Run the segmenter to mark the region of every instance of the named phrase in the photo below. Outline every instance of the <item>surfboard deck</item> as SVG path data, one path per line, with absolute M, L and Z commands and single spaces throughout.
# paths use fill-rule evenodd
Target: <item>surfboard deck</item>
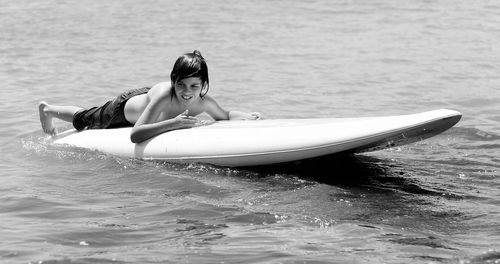
M 437 110 L 407 115 L 372 117 L 341 118 L 291 119 L 275 119 L 248 121 L 244 120 L 234 121 L 219 121 L 206 125 L 188 129 L 169 131 L 139 144 L 135 144 L 130 141 L 131 128 L 87 130 L 79 132 L 72 130 L 66 131 L 54 136 L 53 145 L 65 145 L 99 151 L 113 155 L 150 160 L 162 160 L 178 162 L 198 162 L 231 167 L 265 165 L 308 159 L 343 152 L 360 153 L 394 147 L 419 141 L 439 134 L 455 125 L 461 118 L 461 113 L 452 110 L 441 109 Z

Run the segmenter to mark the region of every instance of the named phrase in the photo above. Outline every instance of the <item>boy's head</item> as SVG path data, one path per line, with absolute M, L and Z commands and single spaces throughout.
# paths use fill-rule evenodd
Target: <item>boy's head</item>
M 174 87 L 176 82 L 186 78 L 192 77 L 196 77 L 200 78 L 203 87 L 208 89 L 209 83 L 208 72 L 208 68 L 206 63 L 204 59 L 199 51 L 196 50 L 191 53 L 187 53 L 179 57 L 176 61 L 174 65 L 170 76 L 172 84 L 172 87 Z

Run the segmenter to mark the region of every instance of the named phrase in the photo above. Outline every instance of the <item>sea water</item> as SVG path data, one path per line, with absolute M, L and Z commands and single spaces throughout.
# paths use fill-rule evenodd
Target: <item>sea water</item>
M 500 256 L 500 3 L 496 1 L 435 0 L 231 1 L 145 1 L 117 0 L 57 1 L 0 0 L 0 7 L 0 125 L 0 263 L 499 263 Z M 261 112 L 268 118 L 350 117 L 407 114 L 441 108 L 460 110 L 464 116 L 457 126 L 438 136 L 415 144 L 351 157 L 335 157 L 279 166 L 239 169 L 219 167 L 202 164 L 180 164 L 120 158 L 97 152 L 52 146 L 40 128 L 37 105 L 42 99 L 54 104 L 88 107 L 101 104 L 128 89 L 146 86 L 167 80 L 174 61 L 179 55 L 199 49 L 208 61 L 210 76 L 210 94 L 226 109 Z M 71 128 L 71 124 L 56 122 L 59 130 Z

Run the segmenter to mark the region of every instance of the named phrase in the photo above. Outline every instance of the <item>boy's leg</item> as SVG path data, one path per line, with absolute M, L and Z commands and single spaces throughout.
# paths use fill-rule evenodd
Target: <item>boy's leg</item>
M 39 109 L 40 121 L 43 129 L 45 133 L 52 135 L 56 134 L 57 130 L 53 122 L 53 118 L 57 118 L 69 122 L 73 122 L 73 117 L 76 112 L 83 109 L 75 106 L 63 106 L 51 105 L 42 100 L 39 105 Z

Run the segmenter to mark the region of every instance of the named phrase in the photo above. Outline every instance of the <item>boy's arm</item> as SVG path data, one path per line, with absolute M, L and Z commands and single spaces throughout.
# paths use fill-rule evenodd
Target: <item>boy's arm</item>
M 205 112 L 209 115 L 215 120 L 229 120 L 229 112 L 225 110 L 221 107 L 219 105 L 214 99 L 209 96 L 205 96 L 204 100 L 203 98 L 204 112 Z
M 221 108 L 215 100 L 208 96 L 203 100 L 206 100 L 205 103 L 206 108 L 205 111 L 216 120 L 253 120 L 262 119 L 261 113 L 255 112 L 249 113 L 238 111 L 227 111 Z
M 169 92 L 163 92 L 152 95 L 150 101 L 133 127 L 130 138 L 133 143 L 139 143 L 147 140 L 155 136 L 168 131 L 177 129 L 193 127 L 198 120 L 194 117 L 188 116 L 188 110 L 174 118 L 158 122 L 155 122 L 160 114 L 161 112 L 161 104 L 168 100 L 169 100 Z

